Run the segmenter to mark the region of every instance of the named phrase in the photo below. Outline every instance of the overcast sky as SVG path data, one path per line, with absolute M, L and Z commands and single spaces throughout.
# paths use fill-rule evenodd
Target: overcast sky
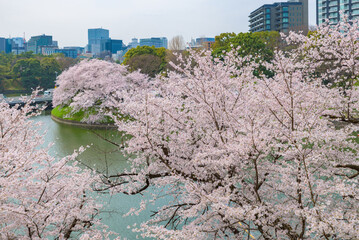
M 105 28 L 110 30 L 110 37 L 114 39 L 122 39 L 126 45 L 134 37 L 141 38 L 166 36 L 169 40 L 176 35 L 182 35 L 187 43 L 192 38 L 207 36 L 212 37 L 224 32 L 248 32 L 248 19 L 249 13 L 264 4 L 276 2 L 273 0 L 0 0 L 0 37 L 21 37 L 25 34 L 27 40 L 32 36 L 44 34 L 53 36 L 53 39 L 58 41 L 60 47 L 67 46 L 85 46 L 87 42 L 87 28 Z M 309 25 L 315 25 L 315 0 L 309 0 Z

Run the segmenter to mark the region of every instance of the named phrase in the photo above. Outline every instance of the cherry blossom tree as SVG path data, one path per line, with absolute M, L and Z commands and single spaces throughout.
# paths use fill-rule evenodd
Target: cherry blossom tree
M 96 217 L 101 209 L 95 198 L 90 196 L 93 185 L 97 178 L 89 171 L 76 166 L 76 158 L 84 149 L 80 149 L 71 155 L 61 159 L 56 159 L 48 154 L 49 147 L 43 147 L 43 135 L 39 133 L 38 128 L 31 118 L 39 113 L 29 103 L 20 109 L 16 107 L 11 108 L 5 103 L 0 103 L 0 239 L 67 239 L 74 238 L 109 239 L 104 227 Z
M 126 67 L 118 64 L 95 59 L 91 60 L 85 60 L 63 72 L 58 78 L 57 83 L 58 87 L 54 90 L 53 105 L 55 106 L 70 106 L 73 114 L 79 111 L 84 111 L 89 113 L 88 117 L 84 119 L 88 122 L 99 122 L 104 120 L 105 113 L 110 111 L 115 112 L 115 105 L 118 101 L 122 101 L 123 97 L 118 94 L 122 91 L 128 90 L 129 86 L 133 86 L 137 88 L 144 87 L 147 83 L 147 77 L 138 71 L 129 73 Z

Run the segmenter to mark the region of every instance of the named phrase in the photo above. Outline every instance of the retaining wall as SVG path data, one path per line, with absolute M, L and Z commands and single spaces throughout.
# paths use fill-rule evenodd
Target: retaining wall
M 68 120 L 56 117 L 51 114 L 51 117 L 54 121 L 59 123 L 68 125 L 73 126 L 85 128 L 94 129 L 111 129 L 115 130 L 117 128 L 115 125 L 111 124 L 89 124 L 87 123 L 70 120 Z

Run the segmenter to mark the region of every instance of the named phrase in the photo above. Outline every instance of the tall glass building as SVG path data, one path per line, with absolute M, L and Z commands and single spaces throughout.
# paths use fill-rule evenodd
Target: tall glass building
M 340 11 L 349 16 L 350 19 L 357 18 L 359 17 L 359 0 L 316 0 L 317 6 L 317 25 L 319 25 L 323 23 L 328 19 L 331 24 L 335 24 L 339 22 L 341 20 Z
M 12 50 L 12 44 L 11 46 L 12 40 L 10 39 L 8 39 L 0 37 L 0 54 L 1 52 L 10 53 Z
M 20 37 L 16 37 L 11 39 L 12 41 L 11 45 L 12 51 L 12 53 L 16 55 L 19 54 L 26 52 L 26 44 L 25 44 L 26 42 L 24 38 Z
M 278 2 L 271 4 L 267 4 L 263 5 L 249 14 L 249 24 L 250 32 L 270 31 L 287 32 L 290 30 L 295 31 L 304 30 L 304 31 L 308 29 L 308 0 L 290 0 L 286 2 Z
M 108 51 L 113 54 L 116 54 L 117 52 L 125 49 L 125 47 L 122 40 L 121 40 L 110 39 L 105 42 L 105 50 Z

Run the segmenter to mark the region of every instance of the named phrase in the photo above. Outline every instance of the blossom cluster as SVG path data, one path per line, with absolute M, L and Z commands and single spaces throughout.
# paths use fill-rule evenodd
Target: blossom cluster
M 125 66 L 118 64 L 95 59 L 91 60 L 85 60 L 63 72 L 58 78 L 56 82 L 58 86 L 54 91 L 53 104 L 54 107 L 58 106 L 62 107 L 67 106 L 71 107 L 71 113 L 82 111 L 89 113 L 87 117 L 83 121 L 92 122 L 98 122 L 103 120 L 106 113 L 113 111 L 117 108 L 116 103 L 123 99 L 122 92 L 130 90 L 128 86 L 134 86 L 137 88 L 147 84 L 147 77 L 138 71 L 133 72 L 129 72 Z

